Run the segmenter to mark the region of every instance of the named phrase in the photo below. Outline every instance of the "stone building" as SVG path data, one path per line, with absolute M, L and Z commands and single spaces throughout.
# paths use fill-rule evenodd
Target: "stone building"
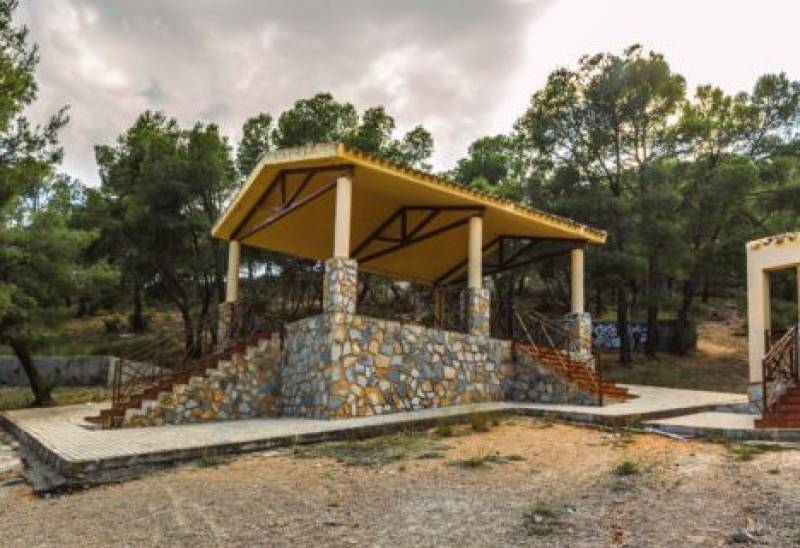
M 591 319 L 584 309 L 584 247 L 605 242 L 606 233 L 558 216 L 465 188 L 433 175 L 398 166 L 337 143 L 267 152 L 213 229 L 213 236 L 228 242 L 229 259 L 224 319 L 236 314 L 242 244 L 324 262 L 323 313 L 285 325 L 281 350 L 271 347 L 275 360 L 262 359 L 267 346 L 252 346 L 239 357 L 225 359 L 219 369 L 158 396 L 149 404 L 126 410 L 126 424 L 154 424 L 262 415 L 320 418 L 341 418 L 503 399 L 537 401 L 596 403 L 603 397 L 626 397 L 625 391 L 596 377 L 591 356 Z M 532 339 L 521 345 L 490 337 L 490 290 L 483 286 L 485 277 L 561 254 L 571 258 L 571 309 L 567 317 L 568 341 L 559 348 L 545 348 Z M 431 327 L 360 315 L 357 301 L 359 271 L 433 286 L 436 324 Z M 463 331 L 442 329 L 442 287 L 462 287 Z

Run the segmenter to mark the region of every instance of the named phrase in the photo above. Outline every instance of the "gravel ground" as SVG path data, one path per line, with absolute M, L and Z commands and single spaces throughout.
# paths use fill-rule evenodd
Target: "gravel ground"
M 245 456 L 225 462 L 206 460 L 131 482 L 46 498 L 34 497 L 26 485 L 0 486 L 0 516 L 4 546 L 226 545 L 496 546 L 521 545 L 562 546 L 716 546 L 745 539 L 761 545 L 789 545 L 800 540 L 800 451 L 769 451 L 562 425 L 523 418 L 510 418 L 484 432 L 474 432 L 468 425 L 429 433 L 338 444 L 327 444 Z

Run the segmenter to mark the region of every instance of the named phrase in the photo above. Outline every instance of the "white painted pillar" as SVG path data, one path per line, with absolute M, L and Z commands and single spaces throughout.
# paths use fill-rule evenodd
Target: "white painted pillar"
M 571 312 L 574 314 L 581 314 L 585 312 L 584 295 L 584 249 L 580 247 L 572 250 L 570 254 L 571 264 Z
M 468 268 L 467 272 L 468 276 L 468 288 L 473 289 L 480 289 L 482 286 L 482 237 L 483 219 L 479 216 L 474 216 L 469 219 L 468 229 L 468 248 L 467 252 L 468 260 Z
M 800 265 L 795 265 L 796 277 L 796 287 L 797 309 L 797 322 L 800 326 Z
M 227 304 L 237 302 L 238 296 L 239 274 L 240 266 L 241 245 L 239 241 L 230 239 L 228 249 L 228 265 L 227 276 L 226 299 Z
M 336 191 L 335 221 L 333 257 L 349 258 L 350 252 L 351 219 L 352 197 L 352 182 L 351 177 L 345 176 L 337 178 Z
M 770 329 L 771 321 L 769 272 L 762 269 L 758 265 L 748 264 L 748 335 L 749 357 L 749 383 L 760 383 L 762 379 L 762 361 L 766 353 L 766 340 L 765 336 L 766 330 Z

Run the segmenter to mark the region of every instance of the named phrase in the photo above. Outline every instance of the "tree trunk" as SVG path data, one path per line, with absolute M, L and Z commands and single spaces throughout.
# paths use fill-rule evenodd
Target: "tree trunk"
M 624 284 L 618 289 L 617 300 L 617 329 L 620 341 L 619 358 L 620 365 L 627 366 L 632 365 L 631 342 L 629 327 L 628 292 Z
M 35 397 L 34 405 L 40 406 L 51 405 L 53 402 L 51 394 L 51 389 L 40 375 L 27 347 L 23 344 L 15 341 L 11 341 L 10 346 L 19 360 L 28 379 L 32 391 Z
M 194 356 L 197 350 L 195 342 L 196 342 L 193 322 L 188 308 L 181 307 L 180 310 L 184 326 L 185 344 L 185 348 L 187 355 Z
M 658 293 L 658 275 L 656 269 L 655 257 L 649 257 L 647 288 L 647 327 L 645 347 L 645 355 L 649 358 L 653 358 L 656 356 L 659 344 L 658 317 L 659 312 Z
M 659 347 L 659 335 L 658 322 L 659 306 L 650 303 L 647 308 L 647 328 L 645 350 L 645 355 L 649 358 L 655 358 Z
M 676 324 L 672 335 L 672 339 L 670 343 L 671 349 L 674 353 L 683 354 L 684 350 L 682 347 L 682 337 L 689 324 L 689 313 L 695 296 L 697 285 L 693 277 L 684 283 L 682 301 L 678 311 Z
M 143 331 L 146 327 L 143 315 L 143 308 L 141 284 L 138 279 L 134 281 L 133 294 L 133 310 L 131 318 L 131 329 L 135 332 Z

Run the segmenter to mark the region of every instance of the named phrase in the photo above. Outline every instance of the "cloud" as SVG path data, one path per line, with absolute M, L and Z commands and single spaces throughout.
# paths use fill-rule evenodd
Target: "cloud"
M 494 118 L 524 61 L 527 30 L 546 12 L 552 0 L 440 0 L 436 2 L 397 0 L 306 1 L 206 0 L 138 0 L 39 0 L 25 3 L 20 14 L 40 46 L 42 59 L 38 72 L 40 98 L 31 114 L 41 119 L 65 103 L 70 104 L 72 121 L 61 136 L 66 150 L 65 169 L 91 184 L 97 183 L 92 145 L 112 142 L 145 109 L 161 109 L 187 126 L 198 120 L 218 123 L 235 142 L 244 119 L 263 110 L 276 116 L 296 100 L 320 91 L 331 91 L 338 99 L 350 101 L 361 109 L 381 103 L 394 115 L 401 131 L 421 123 L 433 132 L 436 143 L 436 168 L 448 168 L 464 151 L 469 142 L 495 124 Z

